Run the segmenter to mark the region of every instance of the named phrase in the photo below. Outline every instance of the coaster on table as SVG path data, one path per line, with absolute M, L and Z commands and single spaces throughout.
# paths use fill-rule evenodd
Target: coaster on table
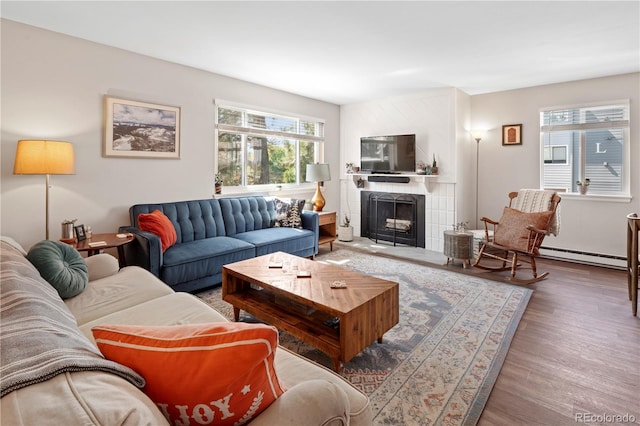
M 330 287 L 334 289 L 342 289 L 347 288 L 347 284 L 346 282 L 341 280 L 339 280 L 331 282 Z

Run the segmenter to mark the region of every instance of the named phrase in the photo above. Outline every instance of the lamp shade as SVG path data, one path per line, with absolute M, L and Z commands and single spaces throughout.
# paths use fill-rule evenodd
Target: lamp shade
M 75 174 L 75 157 L 72 143 L 59 141 L 37 140 L 18 140 L 13 174 L 23 174 L 46 175 L 48 174 L 61 175 Z
M 473 130 L 471 133 L 474 139 L 477 141 L 481 140 L 484 136 L 486 132 L 484 129 L 475 129 L 477 130 Z
M 315 164 L 307 164 L 306 169 L 306 180 L 309 182 L 331 181 L 329 164 L 321 164 L 317 163 Z

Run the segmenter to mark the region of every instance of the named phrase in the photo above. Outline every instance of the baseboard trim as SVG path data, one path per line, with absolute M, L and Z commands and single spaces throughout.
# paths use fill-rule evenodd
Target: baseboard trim
M 626 269 L 626 257 L 589 252 L 576 250 L 542 246 L 540 249 L 540 256 L 546 259 L 559 260 L 598 266 L 602 266 L 617 269 Z

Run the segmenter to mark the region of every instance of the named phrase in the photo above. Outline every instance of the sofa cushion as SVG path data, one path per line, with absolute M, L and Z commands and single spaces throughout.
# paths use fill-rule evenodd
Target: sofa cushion
M 277 199 L 275 200 L 276 212 L 276 220 L 274 226 L 277 227 L 283 227 L 302 228 L 301 212 L 303 211 L 305 200 L 303 199 L 291 199 L 288 201 Z
M 243 198 L 223 198 L 219 200 L 227 236 L 232 236 L 238 233 L 246 232 L 273 227 L 275 220 L 275 203 L 273 199 L 269 199 L 262 197 L 247 197 Z
M 78 371 L 63 373 L 43 382 L 35 383 L 27 387 L 13 391 L 0 400 L 0 409 L 3 425 L 12 426 L 57 425 L 85 425 L 134 426 L 147 425 L 160 426 L 169 424 L 153 402 L 139 389 L 119 377 L 99 371 Z
M 155 210 L 151 213 L 147 214 L 141 213 L 138 217 L 138 223 L 141 230 L 150 232 L 160 237 L 163 251 L 165 251 L 170 247 L 175 244 L 177 240 L 177 236 L 175 228 L 169 218 L 159 210 Z
M 229 322 L 223 315 L 192 294 L 181 292 L 176 292 L 111 313 L 81 325 L 80 330 L 94 345 L 95 343 L 91 329 L 94 327 L 107 324 L 112 325 L 141 325 L 146 326 L 156 325 L 169 326 L 198 323 L 204 323 Z
M 528 239 L 530 232 L 526 228 L 529 224 L 539 229 L 546 229 L 553 214 L 552 211 L 532 213 L 525 213 L 509 207 L 505 207 L 501 218 L 494 234 L 494 243 L 518 250 L 525 251 L 530 251 L 532 247 L 529 247 Z
M 132 226 L 140 228 L 137 219 L 140 213 L 149 213 L 155 210 L 160 210 L 170 219 L 173 224 L 177 234 L 177 244 L 196 240 L 225 235 L 225 227 L 223 221 L 221 209 L 218 199 L 214 198 L 197 200 L 173 202 L 154 204 L 138 204 L 130 207 L 129 213 Z
M 79 325 L 92 321 L 96 319 L 163 296 L 174 293 L 172 289 L 157 278 L 144 269 L 135 266 L 121 268 L 118 273 L 98 280 L 90 281 L 85 290 L 80 294 L 74 297 L 66 299 L 64 302 L 75 318 Z
M 177 423 L 186 416 L 199 416 L 209 424 L 224 425 L 245 424 L 266 408 L 284 392 L 276 375 L 273 364 L 278 341 L 278 333 L 275 327 L 259 324 L 231 323 L 215 323 L 174 326 L 98 326 L 92 330 L 99 348 L 107 358 L 128 366 L 142 374 L 146 381 L 145 392 L 173 423 Z
M 57 241 L 44 240 L 34 245 L 29 251 L 27 257 L 30 262 L 36 267 L 42 277 L 55 288 L 62 299 L 69 298 L 81 293 L 85 288 L 88 282 L 88 269 L 84 260 L 80 254 L 74 248 L 67 244 Z
M 290 228 L 271 228 L 260 230 L 242 233 L 234 235 L 234 238 L 247 242 L 255 246 L 256 256 L 260 256 L 279 251 L 295 254 L 304 253 L 309 250 L 313 251 L 315 244 L 315 236 L 313 232 L 304 229 Z
M 254 257 L 256 252 L 253 245 L 234 238 L 226 237 L 214 237 L 175 245 L 165 252 L 163 258 L 163 267 L 161 273 L 161 280 L 170 285 L 174 285 L 189 281 L 211 276 L 220 272 L 223 265 Z

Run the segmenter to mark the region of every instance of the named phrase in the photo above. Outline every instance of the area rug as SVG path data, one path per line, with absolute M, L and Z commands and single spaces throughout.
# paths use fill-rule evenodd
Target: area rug
M 385 334 L 381 344 L 375 342 L 341 368 L 340 374 L 370 397 L 376 424 L 417 425 L 475 425 L 479 418 L 503 363 L 513 336 L 532 293 L 529 289 L 401 260 L 378 256 L 352 249 L 338 248 L 332 252 L 318 256 L 316 261 L 331 263 L 356 271 L 400 283 L 400 319 L 398 324 Z M 331 369 L 331 361 L 326 355 L 281 331 L 280 344 Z M 220 287 L 197 295 L 228 317 L 232 319 L 232 306 L 221 300 Z M 241 316 L 242 321 L 256 321 L 244 311 Z

